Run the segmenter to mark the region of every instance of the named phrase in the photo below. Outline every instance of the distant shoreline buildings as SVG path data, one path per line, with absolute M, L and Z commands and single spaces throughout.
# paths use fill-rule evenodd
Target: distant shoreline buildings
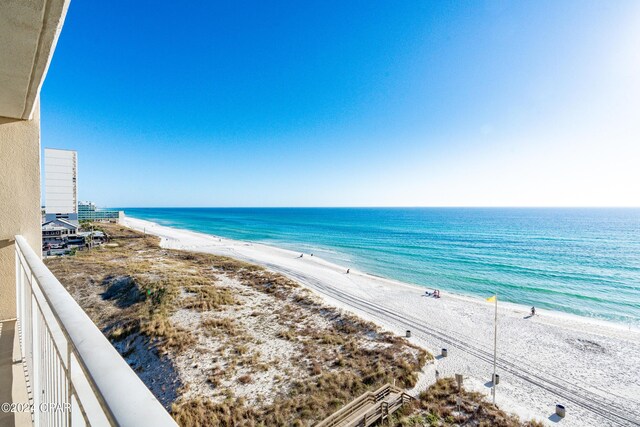
M 119 223 L 124 215 L 123 211 L 100 209 L 93 202 L 87 201 L 78 202 L 77 193 L 77 171 L 78 163 L 76 151 L 59 149 L 45 148 L 44 164 L 45 170 L 45 203 L 42 220 L 42 234 L 43 252 L 47 255 L 60 255 L 69 253 L 73 249 L 81 249 L 104 241 L 105 237 L 102 232 L 90 230 L 82 230 L 81 222 L 110 222 Z
M 78 221 L 101 221 L 114 222 L 118 223 L 122 218 L 124 214 L 123 211 L 104 209 L 99 209 L 93 202 L 87 201 L 78 203 Z

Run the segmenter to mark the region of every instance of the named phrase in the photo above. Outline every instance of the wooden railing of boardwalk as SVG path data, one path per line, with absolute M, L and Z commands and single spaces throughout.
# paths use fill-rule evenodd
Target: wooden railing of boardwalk
M 401 389 L 390 384 L 386 384 L 377 390 L 372 392 L 365 393 L 348 404 L 316 425 L 316 427 L 367 427 L 375 423 L 386 419 L 405 404 L 414 399 Z

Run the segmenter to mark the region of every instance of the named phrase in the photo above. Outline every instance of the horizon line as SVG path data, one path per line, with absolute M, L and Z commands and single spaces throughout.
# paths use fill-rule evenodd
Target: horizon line
M 586 205 L 582 206 L 554 206 L 550 205 L 540 206 L 532 206 L 526 205 L 520 206 L 504 205 L 490 205 L 484 206 L 480 205 L 474 206 L 470 205 L 436 206 L 412 205 L 382 206 L 371 205 L 351 206 L 313 206 L 310 205 L 306 206 L 113 206 L 108 208 L 115 209 L 218 209 L 640 209 L 640 206 L 590 206 Z

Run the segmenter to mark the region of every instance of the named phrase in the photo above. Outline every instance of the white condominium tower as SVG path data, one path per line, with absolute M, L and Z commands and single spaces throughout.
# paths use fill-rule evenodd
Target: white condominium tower
M 77 220 L 78 211 L 77 194 L 77 151 L 45 148 L 44 164 L 45 174 L 45 217 L 47 221 L 57 218 L 63 218 L 71 220 Z

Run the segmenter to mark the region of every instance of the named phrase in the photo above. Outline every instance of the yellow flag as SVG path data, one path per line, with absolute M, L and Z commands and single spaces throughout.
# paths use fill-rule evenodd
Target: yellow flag
M 493 295 L 493 296 L 486 299 L 486 301 L 491 302 L 495 302 L 496 300 L 496 295 Z

